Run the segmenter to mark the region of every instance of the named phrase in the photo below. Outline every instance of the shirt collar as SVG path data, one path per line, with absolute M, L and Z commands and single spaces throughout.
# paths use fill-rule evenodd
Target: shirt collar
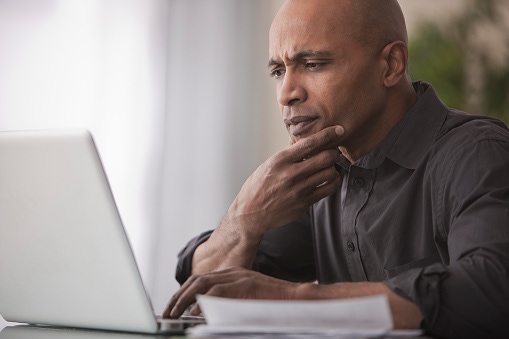
M 383 162 L 387 158 L 404 167 L 410 169 L 415 169 L 429 150 L 436 138 L 447 116 L 448 109 L 441 101 L 433 88 L 430 84 L 418 81 L 413 83 L 415 89 L 418 96 L 418 100 L 415 105 L 411 108 L 399 123 L 391 130 L 387 136 L 377 147 L 354 163 L 355 166 L 371 169 L 378 168 Z

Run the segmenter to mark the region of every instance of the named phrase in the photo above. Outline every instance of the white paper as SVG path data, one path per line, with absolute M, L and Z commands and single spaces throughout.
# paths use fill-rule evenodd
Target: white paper
M 394 327 L 390 311 L 388 299 L 385 295 L 348 299 L 301 301 L 251 300 L 220 298 L 201 295 L 196 298 L 207 321 L 207 325 L 200 325 L 189 330 L 194 335 L 241 334 L 275 334 L 293 338 L 302 335 L 312 335 L 316 337 L 335 337 L 340 338 L 363 337 L 377 337 L 387 333 Z

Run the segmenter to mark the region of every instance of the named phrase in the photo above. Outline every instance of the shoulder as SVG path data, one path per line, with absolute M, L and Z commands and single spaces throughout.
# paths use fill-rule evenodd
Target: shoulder
M 499 187 L 509 185 L 509 176 L 504 173 L 509 173 L 509 131 L 505 124 L 499 120 L 485 116 L 478 116 L 451 109 L 448 114 L 425 160 L 424 166 L 431 189 L 438 191 L 438 196 L 446 198 L 448 192 L 452 192 L 470 195 L 473 186 L 482 185 L 481 181 L 492 180 L 498 183 Z M 503 180 L 495 178 L 503 176 Z
M 471 217 L 474 213 L 482 219 L 499 214 L 501 210 L 507 209 L 507 197 L 509 193 L 509 132 L 506 126 L 499 120 L 483 116 L 475 116 L 451 110 L 440 131 L 432 150 L 428 165 L 431 189 L 435 191 L 435 209 L 437 213 L 438 227 L 442 234 L 447 234 L 454 220 L 458 220 L 460 214 L 469 209 Z
M 503 143 L 509 142 L 509 130 L 503 122 L 497 119 L 487 116 L 473 115 L 454 109 L 450 109 L 442 127 L 437 136 L 437 145 L 442 147 L 451 146 L 456 146 L 458 148 L 471 146 L 484 140 L 488 140 L 499 141 Z
M 507 156 L 509 151 L 509 130 L 503 122 L 497 119 L 487 116 L 471 115 L 458 110 L 450 109 L 446 118 L 438 134 L 435 142 L 432 148 L 432 153 L 437 161 L 448 167 L 461 158 L 472 159 L 481 156 L 495 156 L 500 153 Z M 509 158 L 505 158 L 504 161 L 509 162 Z

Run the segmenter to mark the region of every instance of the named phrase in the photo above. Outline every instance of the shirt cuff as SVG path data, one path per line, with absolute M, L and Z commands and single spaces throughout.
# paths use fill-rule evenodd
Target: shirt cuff
M 427 329 L 436 324 L 440 307 L 440 286 L 441 280 L 448 274 L 446 269 L 442 264 L 438 263 L 422 268 L 411 269 L 385 281 L 384 282 L 391 290 L 400 296 L 415 303 L 421 311 L 424 317 L 421 328 Z
M 190 240 L 184 248 L 179 252 L 178 257 L 178 261 L 175 276 L 176 279 L 179 283 L 181 285 L 191 276 L 192 272 L 192 261 L 194 253 L 197 247 L 209 239 L 210 236 L 213 231 L 211 230 L 202 233 L 196 237 Z

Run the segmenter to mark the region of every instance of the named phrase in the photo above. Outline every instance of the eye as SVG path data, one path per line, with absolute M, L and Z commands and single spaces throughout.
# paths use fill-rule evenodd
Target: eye
M 321 65 L 320 63 L 312 62 L 307 62 L 305 65 L 306 68 L 309 69 L 313 69 L 311 70 L 319 68 Z
M 270 76 L 276 78 L 276 79 L 281 77 L 284 73 L 284 70 L 280 69 L 275 69 L 270 72 Z

